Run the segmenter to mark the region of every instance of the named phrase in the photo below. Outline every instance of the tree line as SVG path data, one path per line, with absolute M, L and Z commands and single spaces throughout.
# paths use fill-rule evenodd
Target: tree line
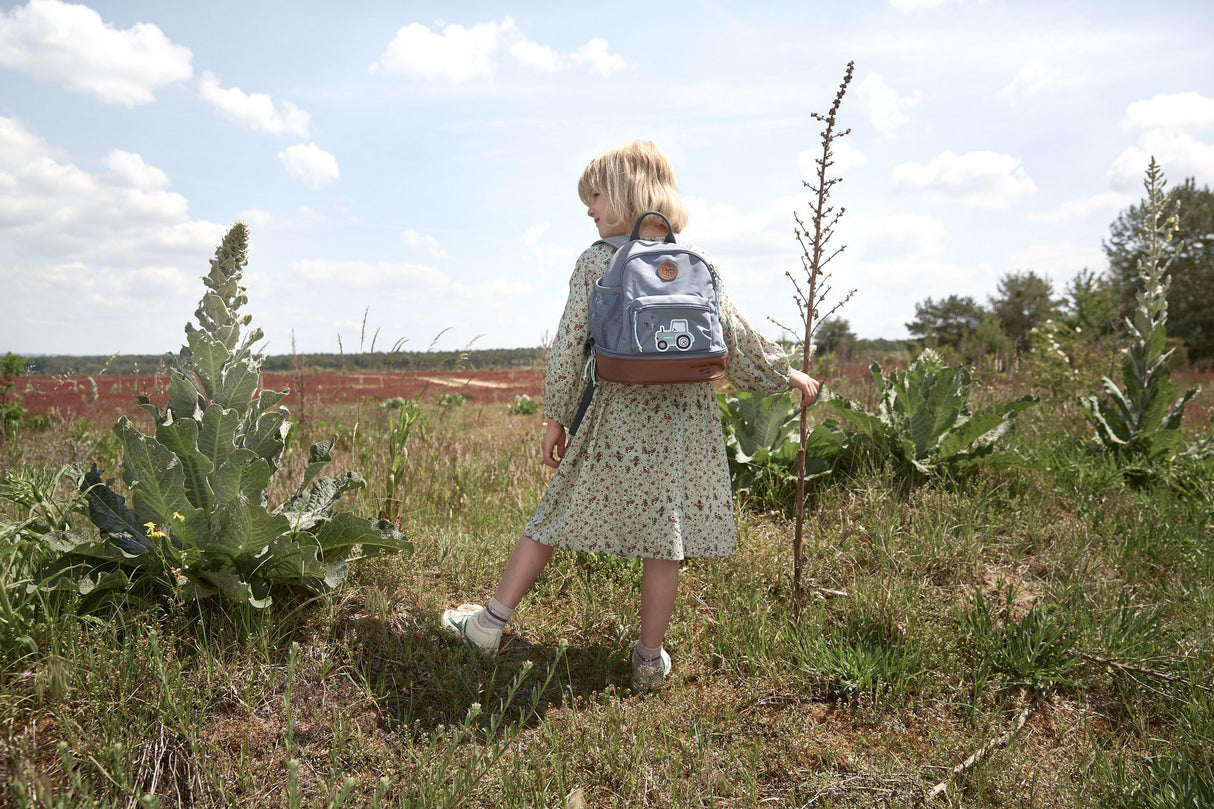
M 1083 267 L 1058 295 L 1051 281 L 1031 269 L 1017 270 L 1001 277 L 995 292 L 983 304 L 968 296 L 952 295 L 939 299 L 927 298 L 915 305 L 915 318 L 905 325 L 915 346 L 937 348 L 961 361 L 1009 367 L 1032 348 L 1033 339 L 1047 322 L 1052 329 L 1065 331 L 1069 341 L 1098 342 L 1116 334 L 1134 309 L 1138 268 L 1143 256 L 1144 204 L 1138 203 L 1119 213 L 1102 245 L 1110 265 L 1103 275 Z M 1168 191 L 1167 198 L 1178 206 L 1177 231 L 1165 248 L 1171 285 L 1167 293 L 1169 341 L 1177 347 L 1177 360 L 1202 370 L 1214 369 L 1214 194 L 1209 187 L 1198 188 L 1192 178 Z M 834 319 L 823 322 L 816 337 L 822 354 L 850 350 L 856 341 L 846 320 Z

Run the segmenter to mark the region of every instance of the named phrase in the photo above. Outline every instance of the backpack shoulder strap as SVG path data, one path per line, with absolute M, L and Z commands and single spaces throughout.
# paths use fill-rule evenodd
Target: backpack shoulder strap
M 598 239 L 594 244 L 606 244 L 618 250 L 630 240 L 628 236 L 612 236 Z

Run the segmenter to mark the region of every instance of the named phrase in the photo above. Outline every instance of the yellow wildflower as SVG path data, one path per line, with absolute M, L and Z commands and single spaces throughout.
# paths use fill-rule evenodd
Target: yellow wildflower
M 152 521 L 144 524 L 147 534 L 149 538 L 163 538 L 166 536 L 164 532 L 157 530 L 155 525 Z

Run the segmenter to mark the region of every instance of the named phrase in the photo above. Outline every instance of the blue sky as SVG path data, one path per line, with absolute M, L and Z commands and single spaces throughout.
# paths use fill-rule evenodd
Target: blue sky
M 266 333 L 266 353 L 371 349 L 538 346 L 555 329 L 573 262 L 596 234 L 575 192 L 579 172 L 600 151 L 635 137 L 655 140 L 671 157 L 692 217 L 686 235 L 718 261 L 728 288 L 753 324 L 774 337 L 799 320 L 786 270 L 801 274 L 792 213 L 808 211 L 804 187 L 822 128 L 809 114 L 828 110 L 849 59 L 857 66 L 839 120 L 851 133 L 838 148 L 836 203 L 847 208 L 835 239 L 847 249 L 831 264 L 833 288 L 856 292 L 840 313 L 860 337 L 902 338 L 917 302 L 959 293 L 984 303 L 1004 274 L 1029 269 L 1053 280 L 1058 293 L 1080 269 L 1105 270 L 1101 241 L 1118 212 L 1141 198 L 1143 170 L 1154 154 L 1173 185 L 1187 177 L 1214 186 L 1214 4 L 1204 0 L 1145 3 L 1116 0 L 888 0 L 884 2 L 502 3 L 322 2 L 89 3 L 33 0 L 0 5 L 0 350 L 28 355 L 176 352 L 203 288 L 200 280 L 226 227 L 242 219 L 252 230 L 246 311 Z

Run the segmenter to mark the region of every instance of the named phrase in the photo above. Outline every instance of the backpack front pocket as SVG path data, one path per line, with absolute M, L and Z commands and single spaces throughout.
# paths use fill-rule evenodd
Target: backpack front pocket
M 628 322 L 631 327 L 632 348 L 634 352 L 648 355 L 693 353 L 700 354 L 723 351 L 724 345 L 714 345 L 713 336 L 718 318 L 715 303 L 694 295 L 666 295 L 635 298 L 630 308 Z

